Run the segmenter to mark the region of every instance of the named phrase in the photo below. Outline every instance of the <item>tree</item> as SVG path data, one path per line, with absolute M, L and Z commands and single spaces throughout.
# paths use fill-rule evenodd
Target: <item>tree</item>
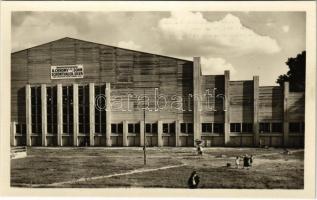
M 305 91 L 305 81 L 306 61 L 306 51 L 303 51 L 303 52 L 299 54 L 294 58 L 288 58 L 286 65 L 288 65 L 289 69 L 289 71 L 285 74 L 279 76 L 276 82 L 277 83 L 281 86 L 283 86 L 284 82 L 289 81 L 290 91 L 294 92 L 298 92 Z

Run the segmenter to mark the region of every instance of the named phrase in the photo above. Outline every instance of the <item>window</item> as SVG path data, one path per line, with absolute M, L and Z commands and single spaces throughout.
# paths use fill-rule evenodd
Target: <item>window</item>
M 71 86 L 63 86 L 62 89 L 62 93 L 63 119 L 63 133 L 66 134 L 72 135 L 73 133 L 73 87 Z
M 214 123 L 214 125 L 213 129 L 214 127 L 213 132 L 216 133 L 220 133 L 220 134 L 224 133 L 224 124 L 222 123 Z
M 163 126 L 163 133 L 169 133 L 169 127 L 167 123 L 164 123 Z
M 105 98 L 98 98 L 98 103 L 96 100 L 95 113 L 95 133 L 104 134 L 106 133 L 106 112 L 105 107 L 106 103 Z M 96 98 L 103 95 L 104 97 L 105 93 L 105 89 L 106 89 L 104 85 L 100 85 L 102 86 L 95 86 L 95 98 Z
M 151 123 L 153 124 L 149 123 L 146 123 L 146 133 L 157 133 L 157 124 L 155 123 Z
M 111 133 L 118 134 L 122 134 L 123 132 L 123 124 L 121 123 L 119 124 L 111 124 Z
M 128 124 L 128 133 L 134 133 L 134 124 Z
M 253 124 L 251 123 L 242 123 L 242 132 L 247 133 L 252 133 L 253 131 Z
M 175 124 L 173 123 L 164 123 L 163 126 L 163 133 L 168 134 L 174 134 L 175 132 Z
M 192 134 L 193 132 L 193 124 L 191 123 L 187 123 L 187 133 Z
M 270 132 L 270 123 L 259 123 L 259 129 L 260 133 L 266 132 Z
M 169 126 L 169 133 L 174 134 L 175 134 L 175 123 L 170 123 Z
M 282 133 L 283 131 L 283 127 L 282 123 L 273 123 L 271 124 L 272 132 Z
M 111 124 L 111 133 L 117 133 L 117 124 Z
M 47 132 L 51 134 L 57 134 L 57 88 L 55 87 L 48 87 L 46 88 L 47 92 Z
M 31 113 L 32 129 L 32 133 L 36 133 L 37 134 L 42 133 L 41 120 L 41 87 L 37 86 L 33 87 L 31 87 Z
M 186 123 L 181 123 L 181 133 L 186 133 L 187 132 L 186 127 Z
M 128 124 L 128 133 L 140 133 L 140 124 L 138 123 L 134 124 Z
M 202 123 L 202 132 L 205 133 L 211 133 L 212 131 L 212 123 Z
M 230 132 L 241 132 L 241 124 L 239 123 L 230 123 Z
M 19 135 L 25 135 L 26 133 L 26 124 L 16 124 L 16 134 Z
M 85 134 L 89 134 L 90 131 L 89 130 L 90 123 L 89 122 L 89 86 L 87 85 L 83 86 L 79 86 L 78 89 L 78 101 L 79 113 L 78 111 L 79 117 L 79 133 Z
M 191 123 L 181 123 L 181 133 L 183 133 L 192 134 L 193 132 L 193 124 Z
M 304 133 L 304 122 L 300 123 L 302 122 L 293 122 L 289 123 L 289 132 L 292 133 Z

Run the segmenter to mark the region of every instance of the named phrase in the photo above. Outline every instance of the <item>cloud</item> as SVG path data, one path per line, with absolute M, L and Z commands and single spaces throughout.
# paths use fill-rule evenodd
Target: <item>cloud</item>
M 136 50 L 140 50 L 141 48 L 141 46 L 137 44 L 136 44 L 132 41 L 121 41 L 119 42 L 118 43 L 118 47 L 129 49 Z
M 290 27 L 287 25 L 286 25 L 282 26 L 283 33 L 284 31 L 285 33 L 289 32 Z
M 218 21 L 209 21 L 199 12 L 172 12 L 170 17 L 161 19 L 158 24 L 158 28 L 163 34 L 166 39 L 174 40 L 175 50 L 179 50 L 192 47 L 193 52 L 199 53 L 201 55 L 207 55 L 212 53 L 221 54 L 246 54 L 256 52 L 272 54 L 280 51 L 280 48 L 276 40 L 268 36 L 258 34 L 251 29 L 243 26 L 239 18 L 231 14 L 228 14 Z
M 230 70 L 230 71 L 233 75 L 236 71 L 233 66 L 224 59 L 219 57 L 218 58 L 214 58 L 210 57 L 209 58 L 203 57 L 201 59 L 201 66 L 202 74 L 205 75 L 223 74 L 225 70 Z

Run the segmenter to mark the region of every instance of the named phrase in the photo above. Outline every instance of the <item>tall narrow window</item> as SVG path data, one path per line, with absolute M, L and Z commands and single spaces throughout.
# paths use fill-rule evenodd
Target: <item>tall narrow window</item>
M 63 86 L 62 92 L 63 108 L 63 134 L 72 135 L 73 133 L 73 87 L 71 86 Z
M 57 88 L 55 87 L 47 87 L 47 132 L 50 134 L 57 134 Z
M 35 87 L 31 87 L 31 111 L 32 129 L 32 133 L 37 134 L 38 134 L 42 133 L 41 126 L 41 87 L 37 86 L 33 86 Z
M 105 134 L 106 132 L 106 112 L 105 108 L 106 104 L 105 93 L 105 86 L 103 85 L 99 86 L 95 86 L 95 133 L 101 134 Z
M 79 118 L 79 133 L 86 134 L 86 135 L 89 134 L 89 125 L 90 127 L 89 118 L 89 86 L 87 85 L 83 86 L 79 86 L 78 91 L 78 96 Z

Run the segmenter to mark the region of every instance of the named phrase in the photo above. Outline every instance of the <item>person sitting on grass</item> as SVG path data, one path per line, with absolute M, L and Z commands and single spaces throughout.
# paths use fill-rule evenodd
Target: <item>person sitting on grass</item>
M 191 173 L 191 174 L 188 180 L 188 186 L 190 189 L 194 189 L 197 188 L 200 181 L 200 178 L 195 170 Z
M 252 167 L 254 157 L 253 156 L 252 154 L 249 158 L 249 166 Z
M 243 168 L 245 168 L 249 169 L 250 166 L 249 161 L 250 158 L 249 157 L 246 153 L 245 156 L 243 158 Z

